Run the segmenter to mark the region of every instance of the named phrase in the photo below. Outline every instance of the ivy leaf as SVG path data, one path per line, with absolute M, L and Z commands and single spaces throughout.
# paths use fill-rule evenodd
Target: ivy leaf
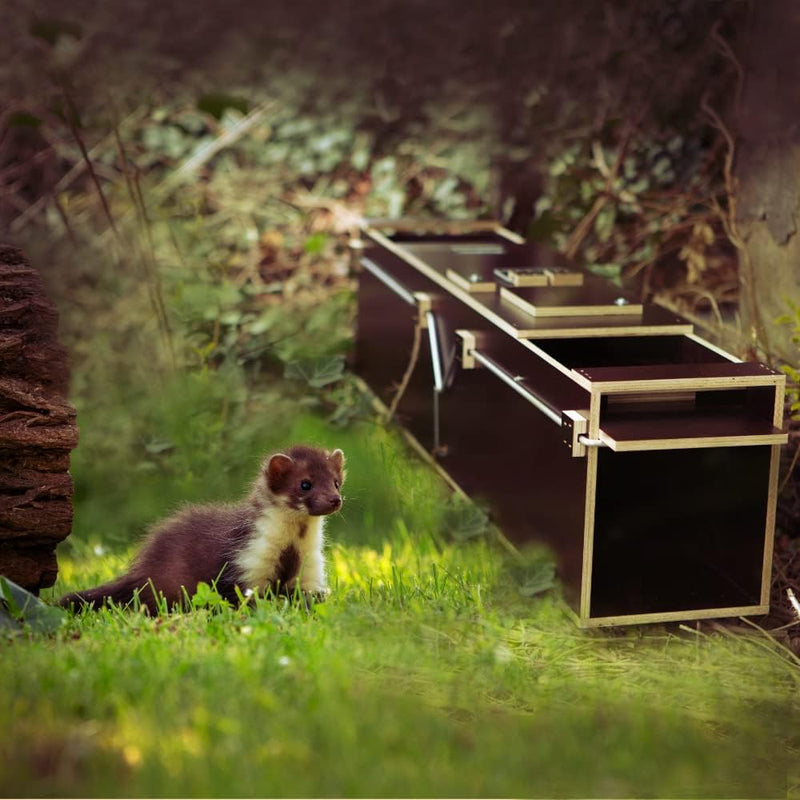
M 305 359 L 292 362 L 286 365 L 284 374 L 286 378 L 305 381 L 312 388 L 320 388 L 338 381 L 344 376 L 345 359 L 342 355 L 331 356 L 313 359 Z
M 443 528 L 446 534 L 455 541 L 464 542 L 485 535 L 489 529 L 490 523 L 488 514 L 482 509 L 470 501 L 454 495 L 448 505 L 442 521 Z
M 594 227 L 599 240 L 602 242 L 607 242 L 611 236 L 616 219 L 616 207 L 608 205 L 601 209 L 596 218 Z
M 549 590 L 555 586 L 556 582 L 555 578 L 556 574 L 555 565 L 550 562 L 542 562 L 528 568 L 518 588 L 519 594 L 525 597 L 532 597 Z
M 608 279 L 614 284 L 618 286 L 622 286 L 621 276 L 622 268 L 620 264 L 608 263 L 606 264 L 593 264 L 587 265 L 586 269 L 592 273 L 600 277 Z
M 19 629 L 26 627 L 37 633 L 52 633 L 59 629 L 66 618 L 66 611 L 60 608 L 46 604 L 37 597 L 7 578 L 0 575 L 0 625 L 5 628 L 11 628 L 16 623 Z
M 166 439 L 161 439 L 155 438 L 145 443 L 145 451 L 150 455 L 160 455 L 171 451 L 175 449 L 175 445 L 173 442 Z
M 556 567 L 549 552 L 540 547 L 530 547 L 522 550 L 517 558 L 510 566 L 511 575 L 520 595 L 526 597 L 532 597 L 552 589 L 556 584 Z
M 304 243 L 303 248 L 305 253 L 309 255 L 316 256 L 321 255 L 328 240 L 328 236 L 323 233 L 315 233 L 308 237 Z

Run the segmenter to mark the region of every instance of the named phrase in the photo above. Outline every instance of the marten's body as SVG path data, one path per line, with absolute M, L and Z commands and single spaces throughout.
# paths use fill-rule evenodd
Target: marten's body
M 156 526 L 128 572 L 114 581 L 96 588 L 67 595 L 59 601 L 63 605 L 99 607 L 107 601 L 123 604 L 131 602 L 137 593 L 141 602 L 152 613 L 159 613 L 159 597 L 165 600 L 168 608 L 184 604 L 200 582 L 215 583 L 218 593 L 235 603 L 239 597 L 235 589 L 263 592 L 268 589 L 323 594 L 327 589 L 325 566 L 322 550 L 324 518 L 341 507 L 340 487 L 344 479 L 344 458 L 341 450 L 329 452 L 300 445 L 266 459 L 247 499 L 238 505 L 191 506 Z

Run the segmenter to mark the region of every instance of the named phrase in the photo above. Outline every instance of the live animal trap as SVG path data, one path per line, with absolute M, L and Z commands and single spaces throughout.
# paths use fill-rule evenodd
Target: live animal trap
M 767 613 L 768 608 L 779 452 L 788 435 L 781 430 L 786 377 L 759 363 L 745 363 L 696 336 L 690 323 L 658 306 L 640 303 L 614 285 L 490 222 L 425 230 L 413 224 L 372 222 L 362 229 L 355 370 L 387 406 L 406 373 L 413 344 L 421 342 L 418 360 L 397 407 L 396 418 L 469 495 L 486 499 L 500 528 L 515 543 L 542 542 L 554 551 L 570 605 L 584 627 Z

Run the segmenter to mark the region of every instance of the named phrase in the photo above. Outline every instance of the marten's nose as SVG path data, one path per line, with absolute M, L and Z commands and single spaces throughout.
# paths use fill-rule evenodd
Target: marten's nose
M 335 510 L 339 508 L 342 502 L 340 496 L 336 495 L 329 498 L 330 507 Z

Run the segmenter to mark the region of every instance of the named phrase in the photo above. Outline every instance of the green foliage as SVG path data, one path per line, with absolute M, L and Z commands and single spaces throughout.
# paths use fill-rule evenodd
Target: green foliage
M 13 633 L 26 632 L 51 634 L 56 632 L 66 620 L 66 613 L 63 609 L 46 604 L 26 590 L 4 576 L 0 576 L 0 630 Z
M 538 547 L 527 547 L 516 557 L 510 560 L 509 573 L 518 587 L 519 594 L 524 597 L 532 597 L 551 590 L 556 586 L 556 568 L 550 555 L 545 549 Z
M 704 151 L 701 131 L 681 136 L 654 132 L 620 133 L 618 126 L 610 126 L 602 140 L 573 142 L 555 154 L 549 162 L 549 186 L 537 203 L 537 214 L 528 232 L 531 239 L 553 243 L 563 250 L 580 223 L 588 218 L 592 227 L 579 243 L 579 251 L 595 272 L 619 276 L 638 272 L 647 267 L 674 269 L 674 263 L 687 262 L 685 280 L 689 285 L 698 283 L 702 272 L 712 264 L 710 245 L 724 246 L 724 236 L 718 229 L 719 223 L 703 204 L 707 202 L 709 193 L 720 192 L 719 176 L 703 174 L 697 167 Z
M 213 611 L 218 611 L 227 607 L 228 603 L 217 591 L 214 587 L 205 582 L 200 582 L 190 599 L 190 603 L 193 610 L 206 609 Z
M 794 419 L 800 418 L 800 363 L 794 365 L 788 364 L 784 365 L 780 368 L 788 376 L 789 382 L 787 389 L 790 405 L 790 411 Z M 800 305 L 790 300 L 788 302 L 791 312 L 783 315 L 776 321 L 780 324 L 785 324 L 791 326 L 791 341 L 798 347 L 798 351 L 800 355 Z
M 488 513 L 467 498 L 454 494 L 448 501 L 442 522 L 442 530 L 449 537 L 455 541 L 465 542 L 472 539 L 486 535 L 490 528 L 490 523 Z

